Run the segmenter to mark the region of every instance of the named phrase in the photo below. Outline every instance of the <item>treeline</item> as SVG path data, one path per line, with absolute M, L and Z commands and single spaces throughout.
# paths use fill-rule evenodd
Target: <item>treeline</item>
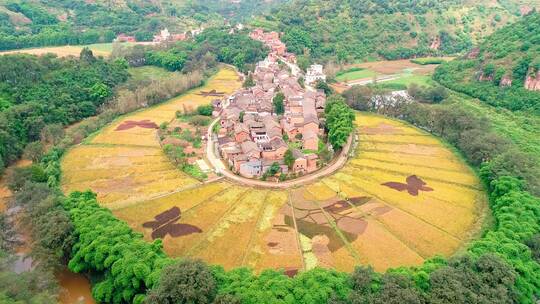
M 486 119 L 453 104 L 434 106 L 413 103 L 404 107 L 399 117 L 433 133 L 459 148 L 470 163 L 479 169 L 480 175 L 489 190 L 491 211 L 495 218 L 495 226 L 485 233 L 483 237 L 473 242 L 467 251 L 472 255 L 477 257 L 484 254 L 493 253 L 503 258 L 513 269 L 516 274 L 515 287 L 518 297 L 512 302 L 523 303 L 532 303 L 540 297 L 540 266 L 537 260 L 532 258 L 536 253 L 526 245 L 540 232 L 540 200 L 536 195 L 540 194 L 539 166 L 530 155 L 521 151 L 506 139 L 494 132 Z
M 69 58 L 58 58 L 53 55 L 47 55 L 39 57 L 30 55 L 8 55 L 0 57 L 0 99 L 4 109 L 0 113 L 0 167 L 4 167 L 20 157 L 26 144 L 40 139 L 42 130 L 48 125 L 55 124 L 67 125 L 96 114 L 99 107 L 112 97 L 114 88 L 128 78 L 127 65 L 121 62 L 108 62 L 100 58 L 94 57 L 90 51 L 86 49 L 81 52 L 81 59 Z
M 261 42 L 250 39 L 247 35 L 240 33 L 229 34 L 226 29 L 213 28 L 206 30 L 192 41 L 179 42 L 172 47 L 164 50 L 151 50 L 144 53 L 144 60 L 146 64 L 154 65 L 162 67 L 172 71 L 180 71 L 187 72 L 192 71 L 201 67 L 215 66 L 217 62 L 227 63 L 235 66 L 240 70 L 244 72 L 253 68 L 255 63 L 265 58 L 268 52 Z

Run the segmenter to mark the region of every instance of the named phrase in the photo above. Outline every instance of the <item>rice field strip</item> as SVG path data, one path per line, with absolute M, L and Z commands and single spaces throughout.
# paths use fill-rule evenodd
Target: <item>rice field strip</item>
M 218 228 L 225 216 L 231 213 L 235 208 L 249 192 L 249 187 L 243 192 L 242 192 L 231 206 L 229 206 L 219 218 L 207 231 L 201 234 L 198 241 L 190 248 L 184 252 L 183 256 L 187 256 L 191 257 L 199 248 L 199 247 L 203 245 L 207 239 L 207 236 L 212 233 Z
M 312 201 L 320 210 L 328 222 L 336 232 L 337 234 L 343 242 L 345 246 L 357 264 L 361 264 L 360 259 L 360 255 L 351 245 L 343 234 L 341 230 L 337 226 L 335 222 L 333 217 L 332 217 L 322 208 L 317 200 Z M 305 191 L 316 197 L 313 193 L 306 188 L 304 188 L 304 192 Z
M 160 150 L 161 148 L 158 142 L 156 142 L 156 145 L 140 145 L 132 144 L 112 143 L 99 143 L 101 142 L 96 143 L 92 142 L 87 142 L 89 143 L 82 143 L 79 145 L 86 146 L 98 147 L 109 148 L 121 147 L 136 148 L 153 149 Z
M 210 202 L 216 197 L 220 196 L 224 193 L 230 189 L 226 188 L 225 188 L 203 200 L 195 205 L 183 211 L 183 218 L 185 219 L 189 219 L 193 212 L 195 212 L 206 205 L 206 204 Z M 243 191 L 242 194 L 244 193 Z
M 437 170 L 442 171 L 459 173 L 463 173 L 463 170 L 444 168 L 437 167 L 421 164 L 414 164 L 403 162 L 388 160 L 381 159 L 374 157 L 370 157 L 362 156 L 362 159 L 370 160 L 385 163 L 398 165 L 411 166 L 429 169 Z M 430 162 L 427 159 L 426 162 Z
M 288 200 L 288 204 L 291 209 L 294 228 L 296 233 L 295 232 L 295 236 L 297 243 L 297 247 L 300 252 L 301 259 L 302 263 L 302 270 L 306 270 L 306 266 L 304 254 L 304 250 L 303 250 L 300 238 L 300 233 L 299 233 L 297 224 L 296 219 L 296 215 L 294 209 L 294 205 L 291 197 L 291 193 L 290 190 L 287 190 Z
M 364 143 L 383 144 L 390 144 L 401 145 L 408 144 L 406 145 L 412 144 L 419 145 L 417 146 L 437 147 L 441 147 L 441 143 L 416 143 L 409 141 L 394 141 L 396 140 L 388 141 L 382 140 L 366 139 L 362 140 L 360 137 L 360 141 Z M 359 136 L 362 137 L 362 135 Z M 366 136 L 368 135 L 363 135 Z
M 427 181 L 429 180 L 432 181 L 448 184 L 455 186 L 461 187 L 477 191 L 481 191 L 482 189 L 477 186 L 466 184 L 456 182 L 438 178 L 434 177 L 422 176 L 423 179 Z M 352 163 L 349 163 L 350 166 L 359 169 L 364 169 L 375 170 L 388 173 L 400 175 L 407 175 L 407 173 L 405 172 L 394 170 L 377 167 L 373 166 L 356 164 L 351 162 Z
M 402 155 L 421 156 L 430 157 L 430 155 L 423 154 L 419 153 L 408 152 L 402 151 L 395 151 L 395 150 L 376 148 L 378 149 L 365 148 L 367 149 L 360 149 L 362 150 L 358 153 L 365 152 L 376 152 L 381 153 L 398 154 Z
M 338 182 L 344 183 L 349 186 L 353 188 L 356 188 L 362 192 L 367 194 L 375 198 L 384 203 L 389 205 L 393 208 L 401 211 L 421 221 L 446 234 L 457 241 L 461 241 L 463 240 L 459 237 L 449 232 L 444 229 L 433 224 L 416 215 L 409 212 L 395 205 L 394 205 L 382 198 L 378 195 L 372 192 L 366 190 L 362 187 L 358 185 L 351 184 L 342 180 L 338 180 Z
M 362 136 L 369 137 L 374 135 L 379 136 L 402 136 L 421 137 L 434 137 L 430 134 L 414 133 L 387 133 L 389 134 L 383 133 L 376 133 L 378 134 L 368 133 L 362 132 L 360 128 L 359 135 Z M 369 126 L 360 126 L 363 127 L 368 127 L 369 129 Z
M 258 231 L 262 221 L 262 216 L 264 212 L 266 205 L 266 201 L 271 191 L 267 190 L 264 197 L 263 204 L 261 204 L 261 206 L 257 216 L 257 221 L 251 233 L 250 238 L 247 245 L 242 258 L 240 266 L 244 266 L 248 255 L 250 253 L 252 245 L 258 233 Z
M 447 200 L 443 198 L 438 197 L 428 193 L 424 192 L 423 195 L 428 198 L 436 200 L 442 202 L 446 204 L 449 204 L 455 207 L 469 211 L 468 210 L 466 207 L 462 206 L 455 202 Z M 375 183 L 380 184 L 380 181 L 377 180 L 370 177 L 366 175 L 367 176 L 362 176 L 363 179 Z M 348 173 L 343 172 L 343 173 L 353 177 L 355 176 Z M 429 178 L 424 178 L 424 180 L 429 180 Z M 359 186 L 354 186 L 359 188 L 361 187 Z
M 346 201 L 348 205 L 349 205 L 355 210 L 360 213 L 363 218 L 368 218 L 378 223 L 382 229 L 386 231 L 400 242 L 406 247 L 419 256 L 424 260 L 429 258 L 417 251 L 416 246 L 412 245 L 408 242 L 404 240 L 397 235 L 375 216 L 373 216 L 365 211 L 362 210 L 355 205 L 350 202 L 348 198 L 338 193 L 338 196 Z M 393 207 L 385 202 L 381 201 L 382 204 L 386 206 Z M 333 189 L 323 181 L 323 182 L 328 188 Z
M 202 185 L 196 184 L 188 185 L 180 189 L 175 191 L 157 195 L 152 196 L 147 199 L 130 202 L 118 207 L 119 208 L 113 207 L 107 207 L 113 211 L 120 211 L 127 208 L 140 204 L 146 203 L 150 201 L 170 196 L 177 194 L 181 192 L 184 192 L 195 189 Z M 182 211 L 183 218 L 187 217 L 186 216 L 186 212 L 196 207 L 210 199 L 216 196 L 221 194 L 227 190 L 227 188 L 225 188 L 210 196 L 204 200 L 188 209 Z
M 92 169 L 94 168 L 86 169 L 78 169 L 77 173 L 78 172 L 88 172 L 97 171 L 101 170 L 106 171 L 113 169 L 122 168 L 131 168 L 144 167 L 144 165 L 134 164 L 130 164 L 129 166 L 125 166 L 114 168 L 105 169 L 107 168 Z M 175 172 L 178 170 L 175 168 L 155 168 L 157 169 L 144 170 L 145 175 L 149 173 L 170 172 Z M 118 175 L 114 176 L 112 176 L 105 178 L 100 179 L 102 180 L 111 180 L 118 179 Z M 170 161 L 162 162 L 155 162 L 155 164 L 159 164 L 161 163 L 166 165 L 171 163 L 170 162 Z M 97 181 L 101 180 L 99 179 L 93 178 L 95 179 L 91 179 L 91 181 Z M 184 172 L 180 171 L 178 172 L 182 173 Z M 127 175 L 130 175 L 134 173 L 131 173 Z M 86 180 L 80 180 L 83 181 L 88 181 Z

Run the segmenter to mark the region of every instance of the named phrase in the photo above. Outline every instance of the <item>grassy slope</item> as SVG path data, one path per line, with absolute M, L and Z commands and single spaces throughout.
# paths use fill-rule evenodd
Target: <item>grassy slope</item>
M 370 70 L 365 70 L 349 72 L 348 72 L 336 77 L 336 80 L 341 81 L 348 81 L 353 80 L 366 78 L 370 78 L 379 74 L 375 72 Z
M 167 77 L 175 73 L 174 72 L 170 72 L 162 68 L 153 66 L 143 66 L 141 67 L 129 68 L 129 72 L 131 76 L 131 80 L 136 81 L 158 81 Z
M 535 156 L 540 164 L 540 119 L 537 115 L 521 112 L 517 113 L 501 108 L 495 108 L 486 104 L 479 100 L 470 97 L 464 94 L 457 93 L 453 93 L 450 98 L 450 102 L 455 102 L 462 106 L 488 118 L 491 122 L 494 129 L 513 141 L 521 150 L 528 152 Z

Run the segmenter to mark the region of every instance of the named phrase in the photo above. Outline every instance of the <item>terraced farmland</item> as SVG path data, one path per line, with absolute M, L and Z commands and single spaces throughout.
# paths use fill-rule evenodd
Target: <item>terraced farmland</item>
M 378 271 L 404 265 L 419 265 L 425 259 L 438 254 L 447 256 L 456 252 L 480 228 L 486 206 L 486 198 L 475 175 L 456 155 L 435 138 L 401 122 L 362 113 L 357 115 L 359 145 L 354 155 L 341 170 L 316 182 L 287 190 L 277 190 L 250 188 L 224 180 L 203 184 L 187 176 L 172 166 L 162 154 L 151 122 L 159 124 L 172 118 L 176 110 L 211 101 L 211 97 L 196 95 L 199 90 L 165 104 L 123 117 L 71 151 L 63 161 L 64 191 L 91 189 L 97 192 L 100 201 L 134 229 L 143 233 L 146 239 L 163 238 L 164 249 L 171 256 L 196 257 L 213 264 L 221 264 L 227 269 L 245 265 L 259 271 L 268 268 L 280 268 L 291 274 L 318 266 L 350 271 L 357 264 L 370 264 Z M 203 90 L 214 89 L 229 93 L 240 86 L 233 71 L 223 69 Z

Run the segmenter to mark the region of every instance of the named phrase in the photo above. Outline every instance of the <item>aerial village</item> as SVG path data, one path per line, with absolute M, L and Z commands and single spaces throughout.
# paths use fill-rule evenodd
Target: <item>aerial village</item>
M 187 40 L 190 37 L 194 37 L 200 34 L 205 29 L 201 27 L 202 28 L 195 29 L 181 33 L 176 34 L 174 33 L 170 33 L 166 27 L 157 34 L 153 36 L 153 40 L 148 44 L 160 44 L 169 43 Z M 122 33 L 118 35 L 114 41 L 122 43 L 123 42 L 128 42 L 132 43 L 137 42 L 136 36 L 128 35 Z
M 255 83 L 254 87 L 242 89 L 226 99 L 213 100 L 214 114 L 220 117 L 220 127 L 217 133 L 218 151 L 223 160 L 233 172 L 248 178 L 266 178 L 265 173 L 271 171 L 271 178 L 278 175 L 291 177 L 304 175 L 315 171 L 322 165 L 317 154 L 323 144 L 320 138 L 324 138 L 323 117 L 326 99 L 324 92 L 313 89 L 310 85 L 319 79 L 325 79 L 321 66 L 317 65 L 311 67 L 306 75 L 305 89 L 299 82 L 298 75 L 292 75 L 290 66 L 295 66 L 296 58 L 294 54 L 287 52 L 285 44 L 281 41 L 277 32 L 264 33 L 260 28 L 250 34 L 251 38 L 262 42 L 272 50 L 263 61 L 259 62 L 251 76 Z M 283 114 L 279 115 L 274 110 L 273 99 L 279 91 L 284 97 L 283 103 L 284 109 Z M 292 151 L 291 163 L 287 164 L 285 159 L 287 150 Z

